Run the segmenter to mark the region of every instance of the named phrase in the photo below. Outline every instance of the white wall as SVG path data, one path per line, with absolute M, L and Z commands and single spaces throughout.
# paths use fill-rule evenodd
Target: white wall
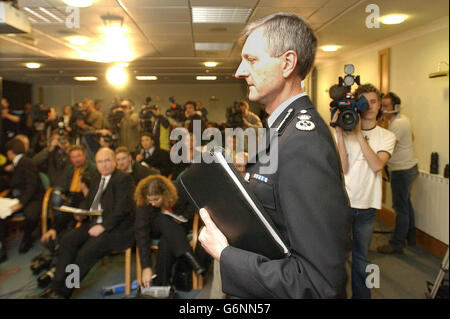
M 103 110 L 107 111 L 115 97 L 124 98 L 130 98 L 135 102 L 135 106 L 138 110 L 148 96 L 152 97 L 152 103 L 158 104 L 164 112 L 170 106 L 169 97 L 175 96 L 177 103 L 183 105 L 186 101 L 191 100 L 195 101 L 200 100 L 208 111 L 208 120 L 218 122 L 225 120 L 225 113 L 226 107 L 232 105 L 234 101 L 245 99 L 247 94 L 247 90 L 246 85 L 239 81 L 234 84 L 211 83 L 199 84 L 161 84 L 135 85 L 119 90 L 115 89 L 108 85 L 92 84 L 72 85 L 33 86 L 34 95 L 34 99 L 33 103 L 37 103 L 38 91 L 39 87 L 43 88 L 44 104 L 50 106 L 55 106 L 60 111 L 64 105 L 73 105 L 75 102 L 80 101 L 84 98 L 99 99 L 103 100 Z M 256 112 L 260 112 L 254 104 L 251 108 Z M 210 98 L 214 96 L 215 100 Z

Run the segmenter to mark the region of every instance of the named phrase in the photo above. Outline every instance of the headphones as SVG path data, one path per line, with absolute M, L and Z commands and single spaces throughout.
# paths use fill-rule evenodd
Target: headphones
M 384 114 L 395 114 L 400 112 L 401 106 L 401 101 L 399 97 L 394 93 L 392 92 L 388 92 L 387 94 L 383 94 L 382 96 L 382 100 L 384 98 L 390 98 L 394 105 L 394 107 L 392 111 L 383 111 Z

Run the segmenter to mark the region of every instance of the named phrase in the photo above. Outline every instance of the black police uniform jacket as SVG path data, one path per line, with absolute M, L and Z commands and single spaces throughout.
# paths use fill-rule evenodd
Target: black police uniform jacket
M 350 247 L 350 223 L 351 213 L 341 174 L 341 167 L 334 142 L 328 127 L 315 109 L 307 96 L 303 96 L 291 103 L 274 122 L 273 128 L 278 128 L 278 168 L 274 174 L 262 174 L 258 171 L 262 164 L 258 160 L 254 164 L 250 160 L 246 170 L 250 175 L 249 186 L 262 204 L 277 228 L 290 251 L 289 255 L 282 259 L 272 260 L 260 255 L 229 246 L 224 249 L 220 257 L 220 267 L 223 291 L 227 294 L 243 298 L 346 298 L 345 290 L 347 278 L 345 265 Z M 268 178 L 255 178 L 255 172 Z

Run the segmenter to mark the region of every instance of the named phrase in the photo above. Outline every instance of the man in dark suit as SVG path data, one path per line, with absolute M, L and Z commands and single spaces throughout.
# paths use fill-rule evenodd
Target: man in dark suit
M 51 287 L 35 297 L 42 298 L 69 298 L 73 288 L 67 287 L 66 278 L 66 267 L 71 264 L 79 266 L 79 282 L 83 279 L 92 267 L 103 257 L 113 250 L 120 250 L 132 246 L 134 242 L 133 226 L 134 222 L 134 203 L 133 199 L 134 183 L 130 175 L 116 169 L 115 154 L 111 149 L 102 148 L 97 153 L 95 158 L 97 169 L 100 174 L 93 181 L 86 200 L 82 202 L 81 208 L 95 211 L 102 210 L 102 216 L 92 216 L 79 227 L 66 234 L 62 239 L 56 266 L 55 276 L 52 281 Z
M 140 153 L 136 157 L 136 161 L 144 165 L 158 169 L 162 175 L 167 176 L 171 173 L 172 169 L 172 161 L 171 163 L 169 152 L 161 149 L 156 146 L 155 139 L 153 135 L 148 132 L 146 132 L 141 135 L 141 144 L 142 148 Z
M 20 202 L 10 207 L 13 214 L 21 211 L 24 213 L 25 219 L 24 234 L 19 249 L 19 253 L 25 253 L 32 247 L 32 233 L 39 223 L 41 208 L 41 201 L 44 193 L 42 184 L 36 167 L 30 158 L 24 156 L 25 150 L 24 144 L 19 139 L 14 139 L 6 143 L 5 148 L 8 159 L 13 163 L 11 180 L 9 182 L 10 192 L 9 197 L 16 198 Z M 6 251 L 7 233 L 7 219 L 0 219 L 0 240 L 2 247 L 0 254 L 0 262 L 4 261 L 7 257 Z
M 116 158 L 117 168 L 122 171 L 131 175 L 136 185 L 144 178 L 150 175 L 160 174 L 159 170 L 155 169 L 156 168 L 151 168 L 144 166 L 137 162 L 132 160 L 131 154 L 127 147 L 123 146 L 116 148 L 115 152 Z
M 199 238 L 202 245 L 220 264 L 223 291 L 228 294 L 245 298 L 345 298 L 347 275 L 345 266 L 350 248 L 350 221 L 351 213 L 343 186 L 340 163 L 330 131 L 302 89 L 301 83 L 313 64 L 316 47 L 316 39 L 310 27 L 299 17 L 293 14 L 281 13 L 268 16 L 249 25 L 244 31 L 245 43 L 242 50 L 242 60 L 235 76 L 246 80 L 249 87 L 249 100 L 261 102 L 270 116 L 267 124 L 278 140 L 278 149 L 271 145 L 270 161 L 275 160 L 274 151 L 278 156 L 278 168 L 271 170 L 258 159 L 250 158 L 247 168 L 250 177 L 249 186 L 260 201 L 289 249 L 289 254 L 278 260 L 271 260 L 263 256 L 231 246 L 203 208 L 200 212 L 206 227 L 202 231 Z

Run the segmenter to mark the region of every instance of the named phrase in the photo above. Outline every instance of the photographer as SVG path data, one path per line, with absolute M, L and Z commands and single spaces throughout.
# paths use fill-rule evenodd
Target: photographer
M 82 110 L 85 110 L 86 114 L 84 118 L 77 118 L 77 126 L 81 129 L 81 133 L 85 133 L 85 132 L 97 130 L 102 128 L 103 124 L 103 113 L 95 109 L 94 102 L 90 99 L 84 99 L 82 103 Z
M 186 118 L 184 122 L 184 127 L 190 132 L 194 131 L 193 130 L 193 126 L 194 120 L 200 120 L 201 122 L 201 126 L 202 132 L 205 127 L 206 127 L 204 119 L 201 113 L 201 112 L 196 110 L 195 103 L 192 101 L 187 101 L 184 106 L 185 110 L 185 116 Z
M 369 263 L 367 255 L 373 231 L 377 209 L 381 209 L 382 191 L 382 179 L 381 172 L 393 152 L 395 144 L 395 135 L 387 130 L 377 126 L 377 118 L 381 116 L 380 105 L 380 92 L 372 84 L 366 84 L 358 87 L 355 93 L 356 98 L 363 96 L 367 99 L 370 108 L 359 114 L 358 122 L 352 131 L 345 131 L 341 126 L 335 126 L 335 136 L 345 180 L 345 184 L 352 211 L 352 231 L 353 239 L 352 262 L 351 270 L 353 298 L 358 299 L 369 299 L 371 294 L 365 283 L 367 273 L 366 268 Z M 338 109 L 333 116 L 332 123 L 336 123 L 340 112 Z
M 49 176 L 51 186 L 54 187 L 63 186 L 65 182 L 64 177 L 65 173 L 70 166 L 68 151 L 70 144 L 68 140 L 68 136 L 66 132 L 62 132 L 57 129 L 53 131 L 49 140 L 48 146 L 44 148 L 32 158 L 33 163 L 39 167 Z
M 163 150 L 170 151 L 170 138 L 169 140 L 170 132 L 170 124 L 167 118 L 161 114 L 161 109 L 156 105 L 151 106 L 147 106 L 147 109 L 151 112 L 153 119 L 152 123 L 152 127 L 150 131 L 153 135 L 155 139 L 155 143 L 156 147 L 158 147 Z
M 126 99 L 121 102 L 121 106 L 113 110 L 113 114 L 119 112 L 123 112 L 123 116 L 118 126 L 120 131 L 119 136 L 119 146 L 126 146 L 132 153 L 138 148 L 140 136 L 140 122 L 139 115 L 134 112 L 134 108 L 131 100 Z

